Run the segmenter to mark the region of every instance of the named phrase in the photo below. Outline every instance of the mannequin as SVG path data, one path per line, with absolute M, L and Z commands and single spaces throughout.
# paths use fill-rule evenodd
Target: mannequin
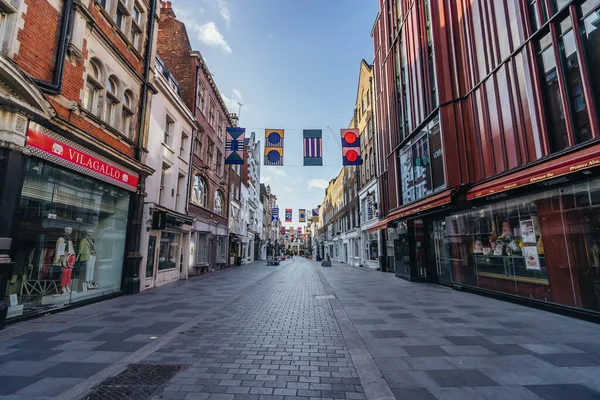
M 75 253 L 73 243 L 71 239 L 72 227 L 64 227 L 64 234 L 57 240 L 56 245 L 55 256 L 53 265 L 61 266 L 61 273 L 60 290 L 62 294 L 71 293 L 70 286 L 72 273 L 75 260 Z
M 87 230 L 84 238 L 80 241 L 79 248 L 78 261 L 81 263 L 82 267 L 85 266 L 86 273 L 85 277 L 85 281 L 88 289 L 95 289 L 96 287 L 95 283 L 93 282 L 96 257 L 95 254 L 95 244 L 92 230 Z

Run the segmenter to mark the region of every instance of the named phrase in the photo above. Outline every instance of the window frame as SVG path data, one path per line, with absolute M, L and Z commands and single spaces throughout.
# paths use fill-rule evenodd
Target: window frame
M 170 149 L 172 144 L 174 127 L 175 127 L 175 120 L 167 113 L 165 116 L 165 125 L 163 131 L 163 137 L 162 144 L 169 148 Z

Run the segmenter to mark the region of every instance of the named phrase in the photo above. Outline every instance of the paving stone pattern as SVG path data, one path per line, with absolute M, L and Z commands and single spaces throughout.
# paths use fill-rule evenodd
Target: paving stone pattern
M 594 324 L 435 285 L 409 283 L 390 274 L 347 267 L 335 263 L 332 268 L 320 268 L 338 297 L 385 379 L 398 399 L 476 399 L 480 400 L 581 399 L 600 399 L 600 325 Z
M 319 264 L 298 258 L 275 267 L 260 263 L 221 271 L 168 285 L 134 296 L 127 296 L 13 325 L 0 332 L 0 400 L 78 399 L 77 394 L 122 371 L 132 358 L 141 363 L 182 364 L 186 366 L 155 399 L 247 399 L 251 400 L 330 399 L 361 399 L 370 394 L 374 380 L 387 385 L 382 399 L 429 399 L 527 400 L 536 399 L 600 399 L 600 326 L 554 314 L 433 285 L 409 283 L 386 273 L 334 264 L 332 268 L 321 268 Z
M 293 264 L 263 281 L 260 288 L 244 295 L 200 323 L 145 360 L 154 363 L 192 363 L 191 367 L 178 375 L 164 393 L 155 399 L 198 399 L 203 398 L 218 399 L 282 399 L 305 398 L 336 399 L 364 399 L 363 389 L 328 300 L 320 297 L 326 294 L 314 266 L 305 262 Z
M 221 303 L 275 271 L 261 264 L 255 267 L 228 269 L 182 281 L 133 296 L 125 296 L 64 312 L 13 325 L 0 332 L 0 399 L 30 399 L 61 398 L 62 393 L 122 359 L 142 349 L 153 341 L 150 337 L 159 338 L 191 319 L 200 316 L 212 307 Z

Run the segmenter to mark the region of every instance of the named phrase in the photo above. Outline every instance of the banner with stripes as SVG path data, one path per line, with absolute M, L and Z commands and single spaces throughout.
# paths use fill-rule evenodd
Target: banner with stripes
M 272 210 L 271 221 L 279 221 L 279 208 L 273 208 Z
M 292 216 L 293 210 L 291 209 L 287 209 L 286 207 L 285 212 L 285 222 L 292 222 Z
M 224 164 L 229 165 L 240 165 L 244 164 L 244 150 L 245 132 L 245 128 L 227 128 L 226 131 L 225 156 Z
M 303 130 L 303 139 L 304 161 L 304 166 L 322 166 L 323 164 L 322 130 Z

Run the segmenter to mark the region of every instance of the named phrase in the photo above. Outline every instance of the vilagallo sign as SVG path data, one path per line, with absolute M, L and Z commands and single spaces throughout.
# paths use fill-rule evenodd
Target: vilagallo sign
M 112 180 L 126 186 L 131 190 L 137 189 L 138 179 L 137 174 L 125 171 L 114 164 L 101 159 L 101 156 L 97 155 L 90 151 L 78 149 L 64 141 L 60 141 L 46 134 L 45 129 L 35 123 L 30 123 L 27 135 L 27 146 L 60 159 L 66 161 L 73 166 L 81 167 L 89 172 L 93 172 L 109 179 L 103 179 L 109 182 Z

